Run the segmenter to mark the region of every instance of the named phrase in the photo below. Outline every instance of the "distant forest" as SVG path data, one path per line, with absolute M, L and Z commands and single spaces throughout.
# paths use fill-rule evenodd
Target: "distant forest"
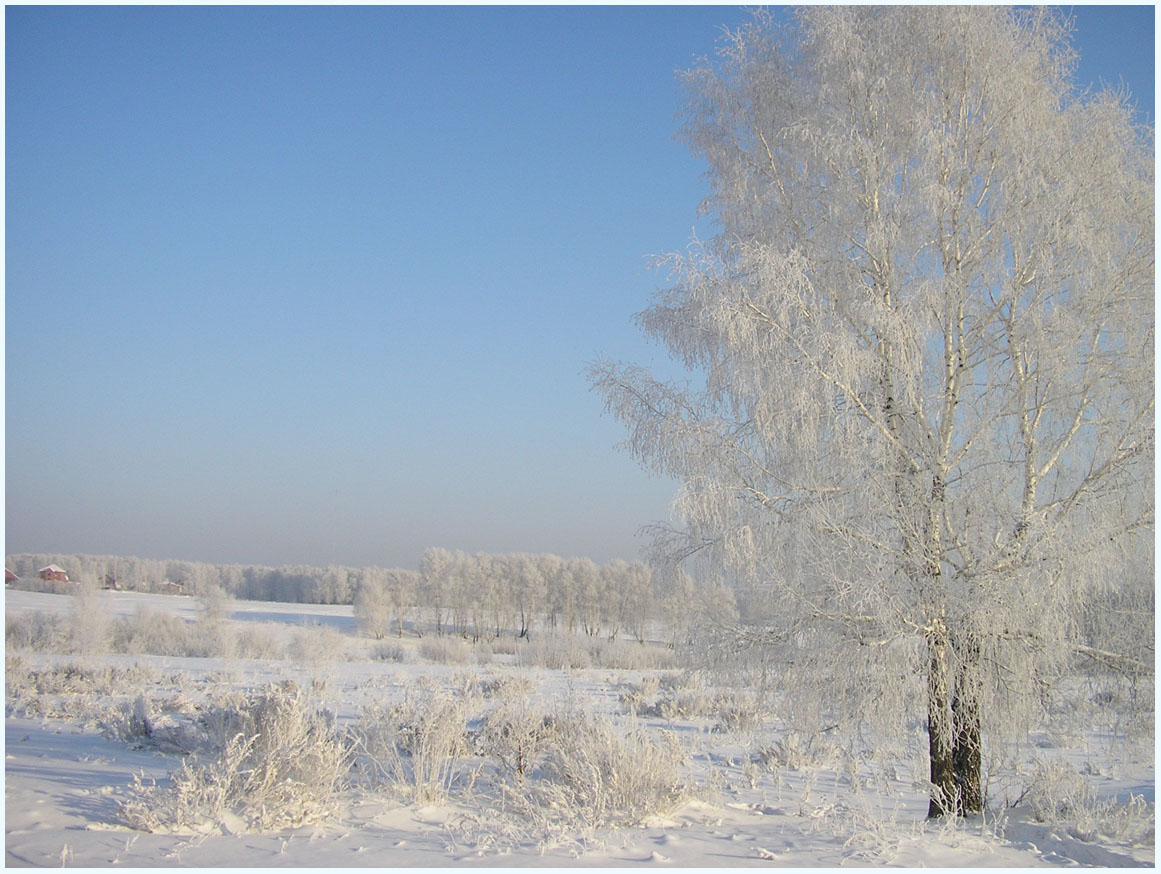
M 109 556 L 42 554 L 8 555 L 5 566 L 20 578 L 13 587 L 67 593 L 78 586 L 109 587 L 148 593 L 181 593 L 201 597 L 220 591 L 236 599 L 325 604 L 353 604 L 360 615 L 382 617 L 368 629 L 377 638 L 398 631 L 417 619 L 437 633 L 492 638 L 509 632 L 524 637 L 535 627 L 616 638 L 620 635 L 644 641 L 647 628 L 658 623 L 677 638 L 710 609 L 718 620 L 736 618 L 733 592 L 719 584 L 699 584 L 683 572 L 659 574 L 647 563 L 616 560 L 600 565 L 587 558 L 563 558 L 548 554 L 474 554 L 431 547 L 424 554 L 418 571 L 378 568 L 228 565 Z M 37 572 L 51 563 L 67 572 L 70 583 L 40 580 Z
M 301 566 L 269 567 L 253 565 L 219 565 L 203 562 L 146 559 L 135 557 L 47 554 L 17 554 L 7 556 L 6 567 L 21 578 L 20 588 L 52 588 L 38 585 L 37 571 L 51 563 L 65 570 L 73 583 L 102 586 L 107 578 L 115 580 L 120 589 L 151 593 L 170 593 L 178 585 L 187 594 L 199 596 L 217 587 L 235 598 L 243 599 L 328 604 L 351 604 L 362 576 L 380 569 L 359 569 L 335 566 L 324 568 Z

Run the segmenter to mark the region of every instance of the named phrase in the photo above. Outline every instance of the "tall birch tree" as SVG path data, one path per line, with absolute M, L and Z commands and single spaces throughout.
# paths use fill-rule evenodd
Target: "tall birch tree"
M 1077 91 L 1068 23 L 1058 13 L 994 7 L 809 7 L 782 28 L 765 12 L 721 41 L 717 58 L 683 75 L 689 91 L 682 136 L 707 164 L 710 193 L 703 206 L 719 233 L 663 261 L 672 282 L 637 319 L 687 367 L 697 384 L 660 382 L 636 367 L 601 361 L 589 373 L 611 411 L 628 425 L 630 449 L 648 466 L 683 483 L 674 505 L 682 525 L 659 534 L 658 546 L 676 560 L 697 556 L 766 607 L 741 632 L 756 644 L 778 646 L 787 692 L 850 718 L 904 731 L 912 700 L 924 701 L 932 816 L 977 811 L 984 803 L 981 757 L 985 738 L 1028 725 L 1045 690 L 1079 652 L 1121 667 L 1150 670 L 1152 636 L 1108 652 L 1083 635 L 1084 617 L 1153 570 L 1154 330 L 1153 130 L 1138 124 L 1125 93 Z

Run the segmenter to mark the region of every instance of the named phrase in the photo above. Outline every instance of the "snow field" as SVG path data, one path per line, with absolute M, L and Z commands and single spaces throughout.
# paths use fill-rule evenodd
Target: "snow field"
M 330 623 L 322 634 L 333 656 L 345 642 L 342 661 L 299 641 L 312 605 L 264 605 L 286 647 L 278 659 L 135 655 L 76 656 L 9 649 L 6 660 L 6 858 L 10 865 L 448 865 L 462 861 L 503 866 L 666 864 L 689 865 L 1147 865 L 1153 862 L 1153 750 L 1125 750 L 1105 736 L 1078 738 L 1077 748 L 1016 750 L 991 795 L 998 804 L 983 820 L 927 822 L 925 786 L 910 763 L 886 765 L 829 741 L 825 733 L 806 737 L 779 721 L 776 702 L 678 670 L 520 667 L 515 654 L 497 653 L 492 664 L 422 664 L 415 639 L 398 640 L 404 661 L 344 660 L 386 644 L 353 640 L 339 608 L 324 608 Z M 173 597 L 174 610 L 196 623 L 196 602 Z M 21 614 L 19 593 L 8 592 L 9 627 Z

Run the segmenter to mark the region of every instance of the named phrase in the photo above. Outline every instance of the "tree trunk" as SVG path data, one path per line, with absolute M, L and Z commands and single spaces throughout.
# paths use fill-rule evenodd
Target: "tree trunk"
M 980 661 L 980 647 L 978 639 L 969 631 L 958 648 L 961 662 L 960 678 L 953 701 L 953 716 L 955 732 L 953 756 L 957 787 L 959 791 L 960 813 L 977 813 L 983 811 L 981 713 L 977 692 L 965 679 L 975 673 Z
M 961 816 L 982 811 L 984 802 L 982 784 L 982 724 L 979 703 L 963 681 L 964 667 L 959 668 L 959 676 L 954 676 L 951 667 L 951 643 L 944 628 L 940 626 L 928 635 L 929 664 L 928 671 L 928 715 L 930 780 L 932 786 L 928 817 L 933 818 L 949 815 Z M 978 660 L 978 646 L 969 642 L 965 653 L 960 654 L 969 665 Z
M 953 703 L 953 714 L 955 725 L 955 742 L 952 758 L 958 795 L 958 813 L 963 814 L 982 812 L 984 802 L 982 789 L 981 722 L 978 702 L 970 696 L 957 698 Z
M 929 778 L 932 785 L 928 817 L 933 818 L 956 812 L 956 802 L 958 794 L 955 778 L 953 727 L 948 659 L 948 644 L 945 631 L 940 627 L 928 634 L 928 725 L 929 747 Z

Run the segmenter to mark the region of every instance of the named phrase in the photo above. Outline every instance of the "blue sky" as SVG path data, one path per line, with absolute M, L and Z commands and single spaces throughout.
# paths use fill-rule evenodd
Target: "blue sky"
M 673 139 L 680 96 L 674 73 L 713 49 L 719 25 L 737 25 L 747 14 L 735 7 L 8 7 L 6 11 L 6 552 L 82 552 L 244 563 L 415 566 L 425 546 L 631 558 L 640 552 L 639 526 L 666 517 L 674 483 L 650 477 L 613 446 L 625 436 L 589 389 L 582 370 L 598 355 L 664 367 L 664 355 L 642 339 L 630 320 L 662 280 L 647 269 L 647 256 L 684 247 L 704 191 L 699 164 Z M 1124 81 L 1153 118 L 1153 7 L 1074 7 L 1082 80 Z

